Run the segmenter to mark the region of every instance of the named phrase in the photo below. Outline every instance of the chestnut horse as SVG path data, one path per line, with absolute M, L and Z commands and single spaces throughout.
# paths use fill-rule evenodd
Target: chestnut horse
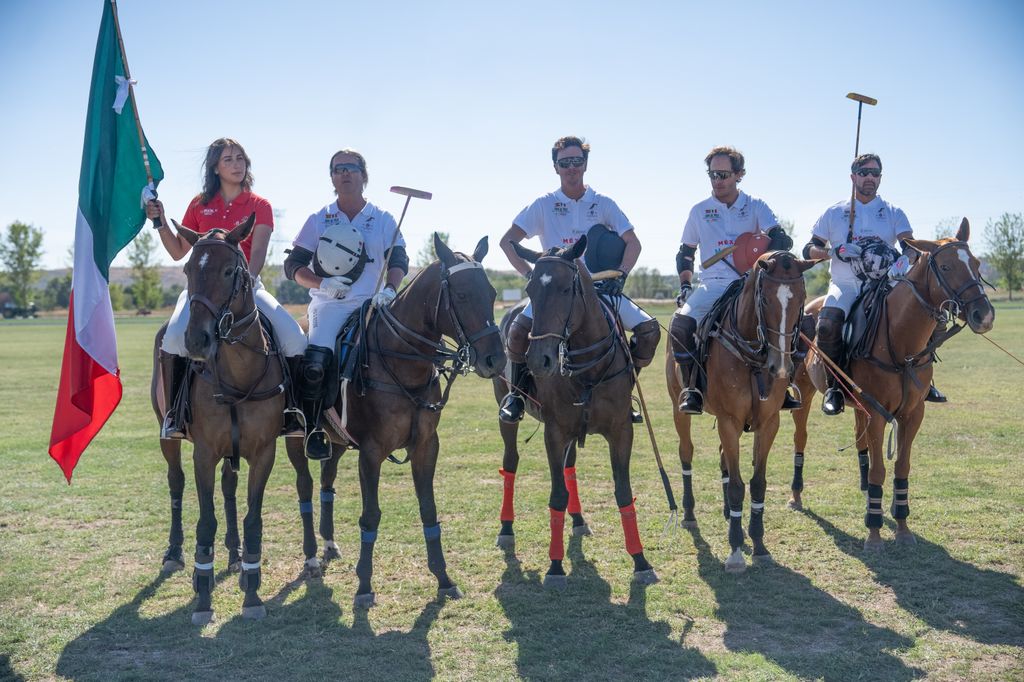
M 362 497 L 362 513 L 359 520 L 361 543 L 356 571 L 359 582 L 354 602 L 357 607 L 371 607 L 376 602 L 372 587 L 373 553 L 381 517 L 378 494 L 381 465 L 395 451 L 404 448 L 411 466 L 425 540 L 429 569 L 438 580 L 438 597 L 460 598 L 462 594 L 447 573 L 434 497 L 434 475 L 439 452 L 437 427 L 455 375 L 473 370 L 486 379 L 501 373 L 507 361 L 493 314 L 496 295 L 480 262 L 488 251 L 487 238 L 481 239 L 471 257 L 452 251 L 434 234 L 434 248 L 440 260 L 421 270 L 389 306 L 377 310 L 366 327 L 362 378 L 347 386 L 347 406 L 340 394 L 334 405 L 339 416 L 347 411 L 347 432 L 355 442 L 350 442 L 327 424 L 335 446 L 333 457 L 321 465 L 321 535 L 325 541 L 325 560 L 339 556 L 334 540 L 333 505 L 338 462 L 346 446 L 359 450 L 359 474 Z M 307 574 L 316 575 L 321 569 L 313 530 L 312 479 L 300 439 L 287 439 L 287 452 L 296 472 Z M 458 350 L 450 351 L 441 336 L 458 340 Z M 442 390 L 440 374 L 448 375 L 448 385 Z
M 175 223 L 178 232 L 193 246 L 184 270 L 188 282 L 190 317 L 185 336 L 185 345 L 196 371 L 190 383 L 191 420 L 189 426 L 199 506 L 193 584 L 198 599 L 191 619 L 194 624 L 207 624 L 213 617 L 211 595 L 214 584 L 214 540 L 217 524 L 214 503 L 215 467 L 223 459 L 239 456 L 248 462 L 248 509 L 243 523 L 245 543 L 240 556 L 234 497 L 238 476 L 225 462 L 223 482 L 229 529 L 225 540 L 230 551 L 229 564 L 240 563 L 240 585 L 245 594 L 241 615 L 247 618 L 262 618 L 267 612 L 259 596 L 262 537 L 262 506 L 264 491 L 274 463 L 276 439 L 281 432 L 285 377 L 281 362 L 275 355 L 259 321 L 246 260 L 238 244 L 248 236 L 254 224 L 255 215 L 229 232 L 214 230 L 202 236 Z M 178 567 L 181 561 L 181 499 L 184 482 L 180 457 L 180 440 L 161 440 L 161 449 L 168 464 L 168 477 L 172 500 L 171 544 L 165 557 L 165 571 Z M 158 405 L 160 370 L 155 365 L 150 395 L 159 422 L 164 414 Z M 163 327 L 156 339 L 155 353 L 162 339 Z
M 545 587 L 560 589 L 566 587 L 566 575 L 562 565 L 564 557 L 564 524 L 567 507 L 574 518 L 574 535 L 590 534 L 580 511 L 575 482 L 576 444 L 582 445 L 587 434 L 601 434 L 609 447 L 616 499 L 628 551 L 634 562 L 633 580 L 641 584 L 657 583 L 658 577 L 644 556 L 638 530 L 629 469 L 632 446 L 631 395 L 634 377 L 630 350 L 618 331 L 610 310 L 599 301 L 589 271 L 578 262 L 586 247 L 586 236 L 567 249 L 551 249 L 543 255 L 515 244 L 516 253 L 535 266 L 526 290 L 533 305 L 533 323 L 526 363 L 537 388 L 526 404 L 530 414 L 544 423 L 544 439 L 551 477 L 549 569 L 543 581 Z M 518 424 L 500 423 L 505 448 L 502 472 L 505 484 L 498 546 L 514 547 L 512 528 L 514 483 L 519 457 L 515 442 Z M 496 398 L 505 394 L 504 383 L 495 382 Z
M 891 512 L 896 524 L 895 541 L 913 545 L 916 541 L 906 522 L 909 515 L 909 478 L 912 444 L 924 418 L 924 401 L 933 373 L 932 352 L 940 343 L 964 328 L 953 321 L 960 318 L 974 333 L 983 334 L 992 329 L 995 312 L 983 288 L 978 261 L 968 246 L 971 226 L 965 217 L 955 237 L 935 241 L 907 240 L 916 259 L 905 279 L 896 281 L 887 295 L 868 354 L 850 359 L 849 376 L 896 419 L 896 451 Z M 867 411 L 856 411 L 855 430 L 861 474 L 861 488 L 867 497 L 865 549 L 881 549 L 882 501 L 886 471 L 883 457 L 886 420 L 865 400 Z M 803 397 L 803 408 L 794 412 L 794 475 L 790 508 L 802 509 L 803 469 L 808 417 L 815 388 L 824 386 L 824 367 L 816 353 L 809 354 L 796 378 Z M 931 342 L 937 326 L 954 325 Z M 808 309 L 816 315 L 823 299 L 816 299 Z
M 705 410 L 715 416 L 719 433 L 723 494 L 723 514 L 729 522 L 728 537 L 732 553 L 724 564 L 727 572 L 742 572 L 747 568 L 742 549 L 744 537 L 742 523 L 744 487 L 740 469 L 739 439 L 743 431 L 754 431 L 753 455 L 754 471 L 750 482 L 751 510 L 748 532 L 753 544 L 752 560 L 756 563 L 770 563 L 772 558 L 764 543 L 763 513 L 765 500 L 767 459 L 780 423 L 779 411 L 794 368 L 792 359 L 798 327 L 806 295 L 803 273 L 819 261 L 798 259 L 788 252 L 768 252 L 758 259 L 735 298 L 709 336 L 706 367 L 707 383 Z M 683 497 L 684 527 L 696 527 L 692 486 L 692 463 L 694 448 L 691 436 L 691 417 L 675 408 L 673 416 L 679 439 L 679 454 L 683 469 L 684 493 Z M 666 376 L 670 398 L 675 404 L 681 389 L 681 377 L 669 344 L 666 355 Z

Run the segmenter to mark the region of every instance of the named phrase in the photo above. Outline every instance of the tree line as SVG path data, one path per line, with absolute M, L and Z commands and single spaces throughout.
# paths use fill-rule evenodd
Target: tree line
M 43 230 L 30 224 L 16 221 L 8 225 L 0 239 L 0 293 L 7 293 L 5 306 L 17 309 L 37 308 L 43 310 L 69 307 L 72 282 L 73 255 L 69 249 L 68 259 L 69 273 L 51 278 L 40 288 Z M 131 271 L 131 282 L 127 285 L 112 283 L 108 286 L 114 310 L 148 310 L 173 305 L 181 291 L 181 286 L 163 287 L 160 280 L 156 241 L 151 230 L 143 230 L 130 244 L 126 253 Z M 1024 283 L 1024 213 L 1004 213 L 997 219 L 989 220 L 984 231 L 984 248 L 981 257 L 1011 301 Z M 678 277 L 673 273 L 663 275 L 657 268 L 637 267 L 626 281 L 625 293 L 632 298 L 672 300 L 678 287 Z M 283 303 L 308 303 L 308 289 L 284 278 L 280 267 L 269 253 L 262 277 L 265 286 Z M 487 274 L 499 294 L 506 289 L 524 290 L 526 282 L 516 272 L 486 269 Z M 824 293 L 828 280 L 827 270 L 822 266 L 807 272 L 807 291 L 812 296 Z M 423 268 L 435 259 L 432 239 L 428 239 L 416 256 L 415 264 Z M 952 236 L 960 220 L 950 218 L 939 222 L 935 230 L 936 238 Z M 788 232 L 792 232 L 792 221 L 782 221 Z M 442 239 L 447 241 L 448 233 L 441 232 Z

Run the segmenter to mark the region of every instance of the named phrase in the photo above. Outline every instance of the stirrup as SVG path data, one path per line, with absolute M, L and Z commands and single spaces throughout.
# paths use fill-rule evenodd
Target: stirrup
M 796 396 L 791 395 L 789 389 L 787 388 L 780 410 L 797 410 L 802 408 L 802 403 L 799 388 L 798 388 L 791 384 L 791 387 L 796 390 Z
M 694 415 L 699 415 L 703 414 L 703 395 L 699 389 L 693 388 L 688 388 L 683 390 L 680 396 L 680 402 L 678 406 L 679 411 L 685 414 Z
M 172 419 L 172 413 L 168 412 L 162 424 L 160 434 L 160 439 L 173 440 L 184 440 L 186 436 L 185 430 Z
M 942 393 L 932 384 L 929 388 L 928 392 L 925 397 L 925 401 L 935 403 L 944 403 L 948 402 L 948 398 Z
M 845 401 L 842 391 L 837 387 L 833 387 L 826 390 L 821 407 L 823 413 L 828 416 L 834 416 L 843 412 L 845 407 Z
M 305 416 L 301 409 L 294 407 L 288 407 L 283 411 L 284 417 L 284 422 L 282 428 L 282 436 L 287 437 L 305 437 Z
M 521 395 L 509 392 L 502 401 L 500 406 L 498 415 L 500 420 L 507 423 L 517 423 L 523 419 L 525 411 L 525 400 Z
M 329 460 L 332 456 L 332 445 L 330 440 L 323 428 L 317 428 L 309 433 L 305 438 L 304 445 L 305 456 L 309 459 L 314 460 Z

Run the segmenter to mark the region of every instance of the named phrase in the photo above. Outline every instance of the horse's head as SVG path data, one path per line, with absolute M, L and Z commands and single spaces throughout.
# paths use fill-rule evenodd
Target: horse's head
M 586 237 L 584 236 L 572 246 L 562 249 L 553 248 L 543 254 L 528 249 L 517 243 L 512 244 L 519 257 L 535 265 L 526 289 L 531 302 L 533 311 L 533 323 L 527 355 L 527 365 L 535 376 L 551 376 L 560 370 L 559 350 L 577 328 L 582 326 L 585 311 L 584 292 L 589 291 L 593 296 L 593 288 L 589 274 L 577 261 L 586 250 Z
M 786 378 L 792 375 L 794 368 L 792 358 L 806 297 L 803 273 L 820 261 L 816 260 L 802 260 L 787 252 L 776 251 L 764 254 L 756 261 L 752 276 L 755 290 L 755 308 L 757 319 L 759 340 L 767 349 L 767 366 L 770 374 L 778 378 Z
M 968 246 L 970 231 L 969 221 L 964 218 L 955 237 L 935 241 L 923 240 L 906 240 L 913 249 L 921 254 L 908 277 L 923 286 L 931 304 L 940 309 L 948 310 L 965 322 L 976 333 L 987 333 L 994 324 L 994 309 L 985 292 L 979 269 L 981 265 Z
M 495 324 L 493 315 L 496 292 L 488 279 L 481 263 L 488 250 L 488 238 L 484 237 L 480 240 L 471 256 L 454 252 L 435 233 L 433 237 L 435 250 L 439 258 L 438 264 L 441 290 L 438 304 L 447 308 L 448 315 L 437 314 L 437 324 L 440 331 L 447 336 L 458 341 L 461 348 L 467 348 L 469 356 L 466 360 L 481 378 L 491 378 L 501 373 L 507 361 L 499 330 Z
M 190 357 L 195 360 L 210 361 L 215 355 L 218 341 L 229 336 L 233 327 L 256 312 L 246 260 L 238 244 L 250 234 L 255 221 L 254 213 L 247 220 L 230 231 L 212 230 L 203 236 L 174 222 L 176 229 L 192 246 L 191 254 L 184 268 L 189 295 L 190 318 L 185 334 L 185 345 Z

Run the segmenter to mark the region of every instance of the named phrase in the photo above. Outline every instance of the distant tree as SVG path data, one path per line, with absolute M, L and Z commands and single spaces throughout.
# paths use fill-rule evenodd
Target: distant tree
M 16 221 L 8 226 L 7 231 L 0 243 L 0 260 L 2 280 L 5 289 L 9 291 L 17 307 L 27 307 L 31 298 L 32 286 L 41 274 L 38 270 L 43 252 L 42 245 L 43 231 L 31 225 Z
M 282 266 L 276 263 L 276 254 L 272 243 L 268 248 L 264 266 L 260 274 L 260 278 L 266 291 L 276 297 L 276 293 L 280 283 L 283 278 Z M 274 210 L 275 219 L 279 217 L 280 211 Z
M 180 295 L 184 289 L 181 285 L 175 284 L 163 290 L 162 307 L 175 306 Z
M 58 307 L 67 309 L 70 305 L 70 297 L 72 285 L 72 275 L 70 271 L 62 275 L 50 279 L 41 293 L 37 302 L 38 307 L 44 310 L 51 310 Z
M 934 238 L 937 240 L 953 237 L 957 231 L 961 222 L 961 218 L 955 216 L 952 216 L 941 219 L 936 225 L 934 231 Z
M 657 269 L 652 269 L 645 267 L 637 267 L 630 274 L 626 281 L 625 292 L 630 298 L 670 298 L 669 294 L 674 294 L 674 288 L 666 287 L 665 280 Z
M 779 224 L 788 235 L 792 236 L 795 228 L 795 224 L 793 220 L 782 218 L 784 219 L 780 219 Z
M 124 310 L 132 305 L 132 300 L 130 296 L 122 285 L 118 283 L 110 283 L 108 286 L 112 309 L 116 311 Z
M 804 273 L 807 300 L 823 295 L 827 291 L 830 279 L 828 263 L 820 263 Z
M 276 288 L 275 296 L 280 303 L 285 304 L 307 304 L 310 300 L 309 289 L 291 280 L 282 279 Z
M 418 267 L 425 267 L 429 265 L 437 259 L 437 255 L 434 246 L 433 233 L 425 241 L 423 246 L 418 253 L 414 264 Z M 438 234 L 443 242 L 447 244 L 451 233 L 438 231 Z
M 133 279 L 130 292 L 135 306 L 141 309 L 152 309 L 160 306 L 163 300 L 162 289 L 160 282 L 159 269 L 155 258 L 156 242 L 152 230 L 142 230 L 129 246 L 127 256 L 131 267 Z
M 1024 279 L 1024 214 L 1018 213 L 1014 214 L 1004 213 L 997 221 L 990 220 L 985 230 L 986 241 L 989 248 L 986 258 L 990 266 L 994 268 L 1007 289 L 1010 301 L 1014 292 L 1019 290 Z

